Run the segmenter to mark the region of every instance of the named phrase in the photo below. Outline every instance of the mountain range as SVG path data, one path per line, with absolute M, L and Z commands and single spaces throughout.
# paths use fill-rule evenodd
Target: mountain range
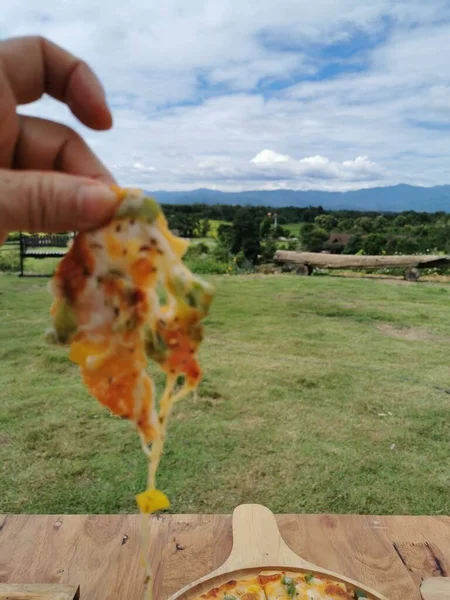
M 296 207 L 321 206 L 326 210 L 348 210 L 390 212 L 400 212 L 410 210 L 421 212 L 450 212 L 450 185 L 427 187 L 412 186 L 404 184 L 342 192 L 284 190 L 262 191 L 225 192 L 211 189 L 200 189 L 189 191 L 147 191 L 161 203 L 166 204 L 214 204 L 266 206 L 277 208 L 292 206 Z

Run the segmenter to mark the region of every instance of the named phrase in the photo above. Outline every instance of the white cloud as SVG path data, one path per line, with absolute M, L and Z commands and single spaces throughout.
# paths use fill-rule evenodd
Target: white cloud
M 112 132 L 91 132 L 76 122 L 66 107 L 48 99 L 20 109 L 24 112 L 62 121 L 78 129 L 123 184 L 143 185 L 149 189 L 185 189 L 205 186 L 226 189 L 289 187 L 297 188 L 342 189 L 402 182 L 422 184 L 449 183 L 448 154 L 450 119 L 450 6 L 446 0 L 378 0 L 358 2 L 351 0 L 272 0 L 263 3 L 222 0 L 206 3 L 201 0 L 160 2 L 141 0 L 109 0 L 107 12 L 103 0 L 17 0 L 2 8 L 2 37 L 40 32 L 91 63 L 104 83 L 113 111 L 115 124 Z M 371 43 L 349 57 L 321 51 L 329 44 L 344 44 L 356 34 Z M 320 70 L 338 64 L 354 71 L 324 78 Z
M 383 169 L 365 156 L 360 156 L 353 160 L 348 160 L 341 163 L 332 161 L 326 157 L 318 155 L 302 158 L 297 160 L 287 155 L 282 155 L 270 150 L 264 150 L 254 157 L 251 162 L 268 172 L 273 180 L 278 179 L 282 180 L 288 177 L 302 178 L 303 182 L 307 180 L 342 180 L 350 183 L 360 181 L 373 181 L 383 176 Z
M 280 154 L 268 149 L 265 149 L 256 155 L 251 161 L 256 164 L 267 165 L 267 164 L 271 165 L 275 163 L 283 163 L 291 161 L 291 157 L 288 155 L 284 155 Z
M 137 160 L 134 164 L 133 162 L 132 168 L 137 170 L 140 171 L 148 172 L 152 172 L 156 171 L 155 167 L 151 166 L 147 166 L 138 161 Z

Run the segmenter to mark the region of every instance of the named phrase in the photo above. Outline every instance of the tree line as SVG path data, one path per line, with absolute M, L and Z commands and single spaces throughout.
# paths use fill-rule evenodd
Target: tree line
M 450 214 L 443 212 L 434 213 L 407 211 L 400 213 L 382 213 L 371 211 L 366 212 L 349 210 L 327 211 L 320 206 L 275 208 L 267 206 L 239 206 L 195 204 L 191 205 L 167 205 L 163 206 L 171 228 L 176 230 L 181 236 L 190 238 L 207 236 L 211 229 L 210 220 L 223 220 L 217 231 L 218 246 L 216 253 L 222 256 L 230 253 L 253 263 L 271 259 L 276 249 L 275 241 L 281 237 L 294 238 L 285 225 L 300 223 L 298 243 L 290 242 L 289 248 L 307 251 L 355 254 L 360 253 L 376 255 L 381 254 L 425 254 L 437 252 L 450 253 Z

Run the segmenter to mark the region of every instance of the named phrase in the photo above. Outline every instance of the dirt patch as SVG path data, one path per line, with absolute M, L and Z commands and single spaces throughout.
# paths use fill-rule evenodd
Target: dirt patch
M 417 327 L 401 328 L 395 327 L 386 323 L 377 325 L 377 330 L 386 335 L 390 337 L 398 339 L 402 339 L 412 341 L 417 341 L 432 340 L 438 337 L 425 328 Z

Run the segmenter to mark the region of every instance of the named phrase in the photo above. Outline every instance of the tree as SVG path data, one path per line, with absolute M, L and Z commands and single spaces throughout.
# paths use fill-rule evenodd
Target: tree
M 177 230 L 180 236 L 186 238 L 193 238 L 197 236 L 199 231 L 199 227 L 200 221 L 195 215 L 189 214 L 179 213 L 171 215 L 169 223 L 171 229 Z
M 364 239 L 363 244 L 363 250 L 366 255 L 380 255 L 385 249 L 387 244 L 387 240 L 384 235 L 375 233 L 371 233 Z
M 327 241 L 329 237 L 328 233 L 324 229 L 316 227 L 310 223 L 305 223 L 302 227 L 300 231 L 300 236 L 303 249 L 307 251 L 314 252 L 320 252 L 324 249 L 324 245 Z
M 260 235 L 260 226 L 251 209 L 246 207 L 242 207 L 236 212 L 232 227 L 234 236 L 231 251 L 235 254 L 242 250 L 246 258 L 253 263 L 257 263 L 261 252 Z
M 273 259 L 277 250 L 277 247 L 275 243 L 271 240 L 267 240 L 262 246 L 261 257 L 262 261 L 265 262 L 269 262 L 273 261 Z
M 220 224 L 217 230 L 217 238 L 220 246 L 221 246 L 229 251 L 232 249 L 234 241 L 234 233 L 233 226 L 229 224 Z
M 261 239 L 265 239 L 270 236 L 271 228 L 271 223 L 269 219 L 266 218 L 262 221 L 260 231 Z
M 384 217 L 384 216 L 380 215 L 373 220 L 373 231 L 379 233 L 380 233 L 384 232 L 387 228 L 389 224 L 388 220 Z
M 421 248 L 421 246 L 418 241 L 410 238 L 403 237 L 394 238 L 390 239 L 386 247 L 386 252 L 389 254 L 399 254 L 412 255 L 420 253 L 421 251 L 425 252 L 425 249 Z
M 360 217 L 354 220 L 354 228 L 364 233 L 372 233 L 374 230 L 374 223 L 370 217 L 363 216 L 365 217 Z
M 207 237 L 209 234 L 211 228 L 209 219 L 206 217 L 201 223 L 199 228 L 199 232 L 201 237 Z
M 290 236 L 290 232 L 278 224 L 273 230 L 273 237 L 276 238 L 283 237 L 287 238 Z
M 344 218 L 339 220 L 335 228 L 338 232 L 345 233 L 352 231 L 354 227 L 354 220 L 350 218 Z
M 329 214 L 322 214 L 315 218 L 314 222 L 316 226 L 330 232 L 337 226 L 338 220 L 333 215 Z
M 324 210 L 322 206 L 314 207 L 309 206 L 308 208 L 302 209 L 303 210 L 302 215 L 302 222 L 308 223 L 312 223 L 318 215 L 324 214 Z
M 408 223 L 408 219 L 406 215 L 404 214 L 398 214 L 394 219 L 393 223 L 395 228 L 401 229 Z
M 363 247 L 364 240 L 360 234 L 356 234 L 356 235 L 351 236 L 344 250 L 344 254 L 352 255 L 356 255 Z

